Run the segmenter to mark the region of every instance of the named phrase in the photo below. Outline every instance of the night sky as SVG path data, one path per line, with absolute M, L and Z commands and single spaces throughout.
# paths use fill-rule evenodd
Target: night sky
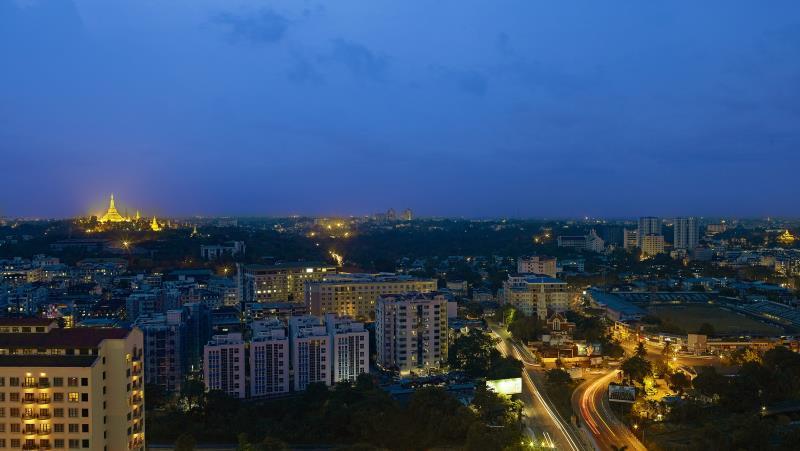
M 96 211 L 114 191 L 121 207 L 158 215 L 206 215 L 363 214 L 410 207 L 419 215 L 548 217 L 670 215 L 798 216 L 800 145 L 800 1 L 501 1 L 414 1 L 0 0 L 0 215 L 64 217 Z

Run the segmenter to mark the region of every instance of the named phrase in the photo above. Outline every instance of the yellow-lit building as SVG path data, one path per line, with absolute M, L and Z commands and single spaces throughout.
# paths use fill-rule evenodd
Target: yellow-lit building
M 787 228 L 777 239 L 780 244 L 789 246 L 793 244 L 796 239 L 796 238 Z
M 243 303 L 285 301 L 304 303 L 305 283 L 321 281 L 325 275 L 335 273 L 337 268 L 333 265 L 317 262 L 293 262 L 270 265 L 243 265 L 239 267 L 239 292 Z
M 143 390 L 142 333 L 137 329 L 102 329 L 84 328 L 60 329 L 54 320 L 34 318 L 0 319 L 0 435 L 0 449 L 84 449 L 108 451 L 129 450 L 144 450 L 144 397 Z
M 326 276 L 322 281 L 306 283 L 306 303 L 312 315 L 322 316 L 329 313 L 361 319 L 370 320 L 374 319 L 377 300 L 379 296 L 414 292 L 427 293 L 437 290 L 437 281 L 433 279 L 423 279 L 405 275 L 383 274 L 339 274 Z

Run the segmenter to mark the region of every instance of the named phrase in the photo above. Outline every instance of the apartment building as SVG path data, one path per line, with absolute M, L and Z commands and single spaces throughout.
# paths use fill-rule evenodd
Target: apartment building
M 447 309 L 448 301 L 446 297 L 436 292 L 430 293 L 405 293 L 378 297 L 376 312 L 376 330 L 377 364 L 383 368 L 398 370 L 402 376 L 412 373 L 426 373 L 439 368 L 447 359 Z
M 512 306 L 529 316 L 537 315 L 540 320 L 546 320 L 549 312 L 562 312 L 568 310 L 571 294 L 568 289 L 567 283 L 555 278 L 539 276 L 520 275 L 518 276 L 510 276 L 503 284 L 503 302 Z
M 233 397 L 242 399 L 246 397 L 245 348 L 245 342 L 240 333 L 232 333 L 225 335 L 215 335 L 204 348 L 204 362 L 203 369 L 205 385 L 208 390 L 220 390 Z
M 277 318 L 272 318 L 267 320 L 253 322 L 252 327 L 253 338 L 250 343 L 249 352 L 250 382 L 249 397 L 265 397 L 288 393 L 290 389 L 290 347 L 285 324 Z
M 305 299 L 311 314 L 321 316 L 331 313 L 342 316 L 347 316 L 362 320 L 373 320 L 375 316 L 375 306 L 379 296 L 395 294 L 406 292 L 429 292 L 437 290 L 437 281 L 433 279 L 418 278 L 413 276 L 383 273 L 379 274 L 336 274 L 326 275 L 322 281 L 311 282 L 306 285 L 306 292 Z
M 336 383 L 345 381 L 353 383 L 360 374 L 369 372 L 369 334 L 365 329 L 363 323 L 357 322 L 347 317 L 338 317 L 332 313 L 325 316 L 326 329 L 330 338 L 332 362 L 332 383 Z
M 676 249 L 683 249 L 691 251 L 699 244 L 699 226 L 696 218 L 692 217 L 674 218 L 674 242 L 673 247 Z
M 330 343 L 331 339 L 321 318 L 310 316 L 302 316 L 289 319 L 291 363 L 294 382 L 293 387 L 295 391 L 305 390 L 309 384 L 321 382 L 331 386 L 331 370 L 332 360 L 330 356 Z
M 126 450 L 144 450 L 145 422 L 142 349 L 143 337 L 138 329 L 100 329 L 86 328 L 60 329 L 51 320 L 29 318 L 25 319 L 0 319 L 0 436 L 0 449 L 85 449 L 109 451 Z
M 304 302 L 305 288 L 305 282 L 317 282 L 322 280 L 324 276 L 336 272 L 335 266 L 317 262 L 297 262 L 271 265 L 238 265 L 238 274 L 239 291 L 242 304 L 258 302 L 286 301 L 300 303 Z
M 517 261 L 517 272 L 521 274 L 540 274 L 555 278 L 557 273 L 557 260 L 555 257 L 539 256 L 530 256 L 528 257 L 519 257 Z

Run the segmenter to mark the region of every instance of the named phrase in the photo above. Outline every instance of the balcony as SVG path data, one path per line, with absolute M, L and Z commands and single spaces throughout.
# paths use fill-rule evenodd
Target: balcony
M 49 413 L 43 414 L 40 413 L 38 416 L 39 419 L 43 420 L 47 420 L 51 418 L 51 416 Z
M 50 435 L 52 431 L 49 429 L 40 429 L 36 431 L 37 435 L 44 436 Z
M 132 418 L 137 419 L 141 418 L 142 416 L 142 414 L 140 410 L 139 411 L 135 411 L 132 415 Z
M 138 395 L 136 395 L 132 397 L 132 402 L 135 403 L 139 403 L 143 402 L 143 397 Z
M 44 398 L 38 398 L 37 401 L 38 404 L 49 404 L 51 401 L 52 400 L 48 397 Z
M 21 383 L 22 388 L 38 388 L 39 386 L 38 382 L 22 382 L 22 385 Z
M 29 414 L 22 413 L 21 418 L 24 420 L 33 420 L 38 418 L 38 415 L 33 413 Z
M 37 402 L 35 398 L 22 398 L 21 403 L 25 405 L 31 405 L 36 403 Z

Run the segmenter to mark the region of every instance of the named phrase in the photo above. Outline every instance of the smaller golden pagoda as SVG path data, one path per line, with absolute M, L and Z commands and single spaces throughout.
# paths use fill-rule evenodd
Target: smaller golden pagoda
M 154 231 L 161 231 L 162 229 L 158 222 L 157 221 L 155 216 L 153 216 L 150 226 L 151 230 Z
M 778 236 L 777 240 L 780 244 L 789 246 L 793 244 L 796 239 L 797 238 L 793 235 L 791 233 L 787 228 L 782 234 Z

